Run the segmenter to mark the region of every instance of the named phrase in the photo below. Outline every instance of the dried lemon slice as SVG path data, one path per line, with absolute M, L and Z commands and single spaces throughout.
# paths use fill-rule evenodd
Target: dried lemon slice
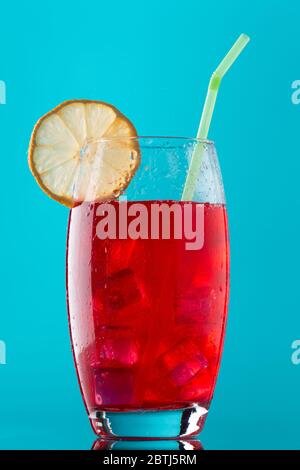
M 79 100 L 73 100 L 64 102 L 42 117 L 35 126 L 31 138 L 29 149 L 29 165 L 32 172 L 39 185 L 50 197 L 71 208 L 82 201 L 107 200 L 117 197 L 128 185 L 140 162 L 140 155 L 137 141 L 132 138 L 136 136 L 136 131 L 132 123 L 113 106 L 99 101 Z

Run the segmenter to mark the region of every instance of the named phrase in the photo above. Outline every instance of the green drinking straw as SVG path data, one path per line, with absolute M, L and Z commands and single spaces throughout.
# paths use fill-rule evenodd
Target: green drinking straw
M 209 83 L 208 90 L 201 118 L 197 135 L 197 139 L 206 140 L 207 138 L 216 100 L 220 84 L 222 79 L 228 70 L 232 65 L 245 47 L 250 39 L 246 34 L 241 34 L 239 37 L 212 75 Z M 203 143 L 197 143 L 193 152 L 182 196 L 182 200 L 189 201 L 187 200 L 192 200 L 195 189 L 203 154 L 204 147 Z

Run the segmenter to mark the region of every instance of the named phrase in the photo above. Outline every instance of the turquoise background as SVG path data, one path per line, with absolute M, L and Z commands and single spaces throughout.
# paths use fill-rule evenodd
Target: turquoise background
M 88 449 L 94 440 L 83 406 L 72 361 L 65 303 L 65 247 L 67 210 L 44 195 L 35 183 L 27 167 L 27 147 L 33 125 L 40 116 L 63 100 L 70 98 L 100 99 L 115 104 L 134 122 L 140 134 L 195 135 L 210 74 L 239 34 L 245 31 L 253 40 L 222 84 L 210 135 L 216 142 L 224 179 L 230 220 L 232 265 L 230 313 L 223 360 L 214 400 L 201 441 L 206 449 L 299 449 L 300 406 L 299 402 L 300 368 L 291 363 L 291 342 L 300 337 L 299 300 L 299 241 L 300 107 L 291 103 L 291 83 L 300 77 L 299 2 L 295 0 L 230 0 L 214 1 L 186 0 L 116 1 L 88 0 L 79 3 L 54 0 L 40 2 L 31 0 L 24 2 L 1 2 L 0 44 L 1 48 L 0 77 L 7 85 L 7 104 L 0 107 L 1 191 L 1 291 L 0 338 L 7 343 L 7 365 L 0 365 L 0 448 Z

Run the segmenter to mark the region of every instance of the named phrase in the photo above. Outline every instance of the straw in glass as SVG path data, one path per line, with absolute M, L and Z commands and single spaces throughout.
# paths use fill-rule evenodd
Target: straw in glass
M 197 139 L 206 140 L 207 138 L 213 113 L 217 96 L 221 81 L 225 74 L 235 61 L 247 44 L 250 39 L 246 34 L 241 34 L 227 54 L 213 73 L 210 80 L 207 94 L 203 110 L 197 135 Z M 182 196 L 182 200 L 192 200 L 195 190 L 200 167 L 205 147 L 205 142 L 198 142 L 195 146 L 192 156 Z

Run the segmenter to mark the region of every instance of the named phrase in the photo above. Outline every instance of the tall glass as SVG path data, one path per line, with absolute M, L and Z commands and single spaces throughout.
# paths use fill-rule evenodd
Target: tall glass
M 67 283 L 69 318 L 75 364 L 83 399 L 94 431 L 99 435 L 107 437 L 152 438 L 175 438 L 197 434 L 202 429 L 212 398 L 220 362 L 227 312 L 229 271 L 227 219 L 222 181 L 214 143 L 179 137 L 140 137 L 132 139 L 115 139 L 98 141 L 98 151 L 113 159 L 120 148 L 135 148 L 134 152 L 140 152 L 141 162 L 126 191 L 113 201 L 108 202 L 94 201 L 89 190 L 89 199 L 71 210 L 69 222 L 67 260 Z M 196 145 L 203 146 L 201 166 L 193 201 L 180 201 L 191 157 Z M 102 169 L 94 168 L 95 178 Z

